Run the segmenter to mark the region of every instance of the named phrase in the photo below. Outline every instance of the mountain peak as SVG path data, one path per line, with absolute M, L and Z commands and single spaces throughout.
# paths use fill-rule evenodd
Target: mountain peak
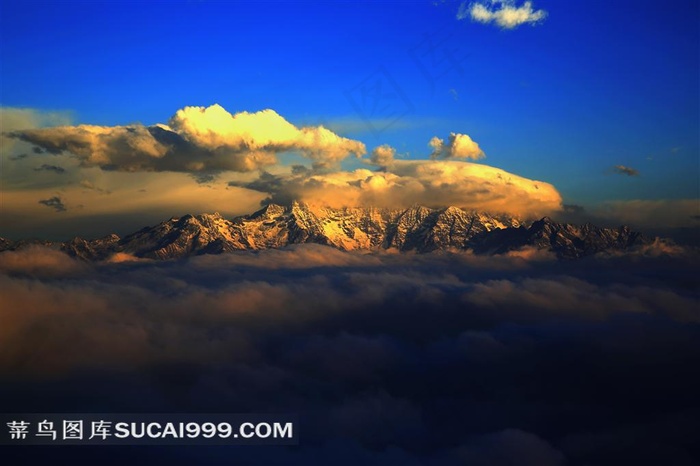
M 275 204 L 271 203 L 264 206 L 260 209 L 249 216 L 249 218 L 253 219 L 258 218 L 272 218 L 281 215 L 285 212 L 286 208 L 282 206 Z
M 544 225 L 559 225 L 559 223 L 555 222 L 551 217 L 547 216 L 545 216 L 540 219 L 540 220 L 533 222 L 533 224 Z

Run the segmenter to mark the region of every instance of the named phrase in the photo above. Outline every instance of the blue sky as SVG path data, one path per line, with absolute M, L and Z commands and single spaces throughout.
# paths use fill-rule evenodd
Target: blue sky
M 613 200 L 697 199 L 699 194 L 700 116 L 699 32 L 700 4 L 695 1 L 535 1 L 532 7 L 548 12 L 544 22 L 507 29 L 456 17 L 461 2 L 226 2 L 222 1 L 154 2 L 3 2 L 0 18 L 2 74 L 0 103 L 4 106 L 70 112 L 73 123 L 108 125 L 165 123 L 182 106 L 219 104 L 232 113 L 271 108 L 295 125 L 326 125 L 341 135 L 364 142 L 369 150 L 380 144 L 391 144 L 402 157 L 425 159 L 429 154 L 428 140 L 435 135 L 444 138 L 452 132 L 469 134 L 487 154 L 482 162 L 525 177 L 547 181 L 557 187 L 566 204 L 592 205 Z M 635 168 L 640 176 L 616 174 L 615 165 Z M 382 86 L 381 99 L 372 99 L 373 84 Z

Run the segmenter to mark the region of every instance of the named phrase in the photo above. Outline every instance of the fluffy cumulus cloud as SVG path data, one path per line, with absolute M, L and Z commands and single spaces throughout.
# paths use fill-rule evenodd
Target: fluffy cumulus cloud
M 490 166 L 460 161 L 395 161 L 387 170 L 379 172 L 364 169 L 327 173 L 299 172 L 286 175 L 263 174 L 256 181 L 232 184 L 269 194 L 272 203 L 286 204 L 296 199 L 310 204 L 322 203 L 334 207 L 348 207 L 368 205 L 383 207 L 405 207 L 416 204 L 434 207 L 454 206 L 470 209 L 507 213 L 523 217 L 535 217 L 550 214 L 561 209 L 561 196 L 551 184 L 524 178 Z
M 430 157 L 432 159 L 466 159 L 477 160 L 485 157 L 484 153 L 476 142 L 471 139 L 467 134 L 451 133 L 447 142 L 437 137 L 433 137 L 428 144 L 433 150 Z
M 207 108 L 199 107 L 187 107 L 178 111 L 171 119 L 169 123 L 174 130 L 185 135 L 189 140 L 209 149 L 227 147 L 237 152 L 278 152 L 295 150 L 300 151 L 317 165 L 324 167 L 338 163 L 349 155 L 362 156 L 366 151 L 364 144 L 360 142 L 341 137 L 322 126 L 298 128 L 270 109 L 254 113 L 243 112 L 232 115 L 217 104 Z
M 386 144 L 377 147 L 371 152 L 370 161 L 373 164 L 382 167 L 387 167 L 393 164 L 396 154 L 396 150 L 392 147 Z
M 295 151 L 311 159 L 316 167 L 332 166 L 351 154 L 362 156 L 366 151 L 363 143 L 342 137 L 321 126 L 298 128 L 270 109 L 254 113 L 243 112 L 233 115 L 218 105 L 207 107 L 186 107 L 178 111 L 170 120 L 168 125 L 159 124 L 153 126 L 133 125 L 112 127 L 85 125 L 30 129 L 18 129 L 8 133 L 9 137 L 28 142 L 53 154 L 69 153 L 78 158 L 82 167 L 96 166 L 103 169 L 133 172 L 151 171 L 211 172 L 227 170 L 243 172 L 250 171 L 275 163 L 279 152 Z
M 534 25 L 544 20 L 547 16 L 547 12 L 541 9 L 535 10 L 531 1 L 524 2 L 521 6 L 517 6 L 516 2 L 512 0 L 490 0 L 490 2 L 477 2 L 469 3 L 465 2 L 461 4 L 457 16 L 458 19 L 470 18 L 474 21 L 487 24 L 494 23 L 499 27 L 503 29 L 512 29 L 524 24 L 529 24 Z
M 689 375 L 700 362 L 699 295 L 690 278 L 698 275 L 697 256 L 592 258 L 580 262 L 532 261 L 512 255 L 486 259 L 466 253 L 416 255 L 346 253 L 318 245 L 302 245 L 294 248 L 198 257 L 182 261 L 133 261 L 123 256 L 112 262 L 85 264 L 54 251 L 38 248 L 0 253 L 0 395 L 17 412 L 245 412 L 299 413 L 300 445 L 293 448 L 191 448 L 54 451 L 27 449 L 5 452 L 6 463 L 27 462 L 47 453 L 55 463 L 70 455 L 72 464 L 230 464 L 232 457 L 244 464 L 558 465 L 577 464 L 690 464 L 697 423 L 699 381 Z

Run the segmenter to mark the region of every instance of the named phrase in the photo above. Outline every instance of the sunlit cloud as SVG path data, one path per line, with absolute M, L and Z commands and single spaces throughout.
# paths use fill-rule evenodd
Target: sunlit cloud
M 431 159 L 450 159 L 454 160 L 461 159 L 466 159 L 477 160 L 485 157 L 484 153 L 476 142 L 472 140 L 469 136 L 465 134 L 451 133 L 447 142 L 437 137 L 433 137 L 428 144 L 433 150 L 430 156 Z
M 331 167 L 350 155 L 361 156 L 367 152 L 363 143 L 341 137 L 322 126 L 298 128 L 270 109 L 254 113 L 242 112 L 233 115 L 218 105 L 207 107 L 186 107 L 178 111 L 170 120 L 168 125 L 145 126 L 138 124 L 113 127 L 86 125 L 31 129 L 19 129 L 6 133 L 8 137 L 31 143 L 52 154 L 68 153 L 77 158 L 82 167 L 99 167 L 104 170 L 135 172 L 142 171 L 175 171 L 186 172 L 251 171 L 276 163 L 278 153 L 295 151 L 312 160 L 314 166 L 321 168 Z
M 466 162 L 452 161 L 395 161 L 386 171 L 378 172 L 365 169 L 326 173 L 305 172 L 278 175 L 264 174 L 253 182 L 232 182 L 232 186 L 239 186 L 269 194 L 272 203 L 287 204 L 293 200 L 338 207 L 372 206 L 383 207 L 407 207 L 414 204 L 436 207 L 454 206 L 469 209 L 508 213 L 525 217 L 535 217 L 559 211 L 562 200 L 557 190 L 549 183 L 527 179 L 490 166 Z
M 372 150 L 370 157 L 370 162 L 375 165 L 382 167 L 386 167 L 392 165 L 394 161 L 396 154 L 396 150 L 392 147 L 386 144 L 377 147 Z
M 512 29 L 524 24 L 529 24 L 533 25 L 542 22 L 547 16 L 547 12 L 541 9 L 537 10 L 533 9 L 533 3 L 529 1 L 524 2 L 521 6 L 517 6 L 515 0 L 490 0 L 490 2 L 465 2 L 460 5 L 457 16 L 459 20 L 469 18 L 473 21 L 487 24 L 494 23 L 499 27 L 503 29 Z
M 258 151 L 274 153 L 297 150 L 321 167 L 335 164 L 350 155 L 361 156 L 366 152 L 364 144 L 360 142 L 341 137 L 322 126 L 298 128 L 287 121 L 274 111 L 269 109 L 254 113 L 242 112 L 232 115 L 218 105 L 207 107 L 186 107 L 180 110 L 171 118 L 169 125 L 177 132 L 185 135 L 189 141 L 213 150 L 223 147 L 229 148 L 235 152 L 254 152 Z
M 296 201 L 333 207 L 378 207 L 405 208 L 415 204 L 437 208 L 451 205 L 468 209 L 511 214 L 529 219 L 562 212 L 561 194 L 552 184 L 519 176 L 500 169 L 470 162 L 485 157 L 480 145 L 466 134 L 452 133 L 445 140 L 435 137 L 430 142 L 432 160 L 402 160 L 396 149 L 386 144 L 375 147 L 363 161 L 378 168 L 339 169 L 339 162 L 350 156 L 364 155 L 364 144 L 339 136 L 320 126 L 298 128 L 271 110 L 254 113 L 231 114 L 218 105 L 207 107 L 186 107 L 176 113 L 167 125 L 106 127 L 85 125 L 69 126 L 69 114 L 0 107 L 4 128 L 15 138 L 3 137 L 2 193 L 4 201 L 2 235 L 14 238 L 35 237 L 39 230 L 50 233 L 51 240 L 78 235 L 92 237 L 115 232 L 126 233 L 173 216 L 217 211 L 227 217 L 254 212 L 263 201 L 286 204 Z M 631 224 L 635 229 L 697 227 L 698 201 L 682 200 L 611 201 L 597 206 L 587 206 L 585 213 L 566 212 L 576 223 L 590 221 L 607 225 Z M 286 151 L 295 151 L 307 157 L 307 165 L 284 166 L 276 155 Z M 619 164 L 612 170 L 625 176 L 638 176 L 637 169 Z

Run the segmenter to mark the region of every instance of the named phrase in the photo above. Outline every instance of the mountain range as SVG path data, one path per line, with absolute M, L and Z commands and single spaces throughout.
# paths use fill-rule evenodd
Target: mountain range
M 435 209 L 417 205 L 406 209 L 396 209 L 365 207 L 355 208 L 323 208 L 295 202 L 287 206 L 269 204 L 257 212 L 228 220 L 216 213 L 174 217 L 157 225 L 145 228 L 123 237 L 113 234 L 98 239 L 88 240 L 77 237 L 64 243 L 32 240 L 13 241 L 0 238 L 0 250 L 16 250 L 37 244 L 61 250 L 72 256 L 87 260 L 104 260 L 116 253 L 126 253 L 137 257 L 166 260 L 204 254 L 216 254 L 244 250 L 257 250 L 306 243 L 323 244 L 343 250 L 376 250 L 391 249 L 424 253 L 439 250 L 471 250 L 477 254 L 501 254 L 528 247 L 551 251 L 562 259 L 574 259 L 602 252 L 625 251 L 651 244 L 655 240 L 623 226 L 613 229 L 587 224 L 580 226 L 556 222 L 547 217 L 533 222 L 526 222 L 509 215 L 470 211 L 455 207 Z

